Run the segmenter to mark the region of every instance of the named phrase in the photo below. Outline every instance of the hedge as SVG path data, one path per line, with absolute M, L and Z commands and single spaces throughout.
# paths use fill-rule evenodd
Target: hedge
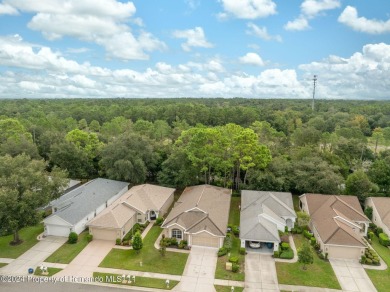
M 384 246 L 388 246 L 390 245 L 390 241 L 388 236 L 386 236 L 388 235 L 384 233 L 380 233 L 379 236 L 379 243 Z

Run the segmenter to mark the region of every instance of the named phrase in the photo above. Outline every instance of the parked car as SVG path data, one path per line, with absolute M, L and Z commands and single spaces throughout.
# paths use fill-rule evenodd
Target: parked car
M 257 248 L 261 248 L 261 243 L 256 241 L 250 241 L 249 244 L 250 247 L 255 249 Z

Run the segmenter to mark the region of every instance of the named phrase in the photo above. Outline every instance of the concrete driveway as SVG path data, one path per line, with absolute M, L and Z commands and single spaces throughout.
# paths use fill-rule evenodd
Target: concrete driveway
M 174 291 L 191 292 L 195 291 L 210 292 L 215 292 L 214 284 L 214 279 L 217 260 L 217 248 L 199 247 L 192 247 L 185 268 L 181 281 L 174 289 Z
M 343 291 L 364 292 L 375 292 L 377 291 L 365 271 L 361 264 L 356 260 L 330 259 L 330 262 L 340 284 Z
M 28 268 L 35 268 L 43 263 L 45 259 L 51 255 L 55 251 L 60 247 L 67 241 L 66 237 L 49 236 L 44 238 L 43 238 L 35 245 L 19 257 L 6 266 L 1 269 L 2 274 L 28 275 Z
M 245 292 L 261 292 L 265 291 L 270 292 L 274 292 L 279 291 L 275 262 L 272 256 L 256 253 L 248 253 L 245 258 Z
M 67 267 L 56 275 L 57 277 L 66 276 L 84 277 L 92 277 L 94 271 L 105 257 L 111 250 L 116 244 L 112 241 L 98 240 L 94 240 L 85 247 Z

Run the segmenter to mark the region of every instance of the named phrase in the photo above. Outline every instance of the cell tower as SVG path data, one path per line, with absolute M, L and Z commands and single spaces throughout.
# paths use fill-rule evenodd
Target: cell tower
M 315 92 L 317 79 L 317 75 L 314 75 L 313 82 L 313 93 L 312 106 L 312 110 L 314 113 L 315 107 Z

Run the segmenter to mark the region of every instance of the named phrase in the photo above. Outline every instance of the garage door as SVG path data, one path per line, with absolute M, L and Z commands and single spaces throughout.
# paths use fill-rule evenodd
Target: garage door
M 70 232 L 70 228 L 67 226 L 60 226 L 56 225 L 46 224 L 45 229 L 46 227 L 46 234 L 48 235 L 57 236 L 61 236 L 68 237 Z
M 219 238 L 208 235 L 193 235 L 192 238 L 192 245 L 196 246 L 200 246 L 213 247 L 219 248 Z
M 353 259 L 360 259 L 361 257 L 361 250 L 360 248 L 344 247 L 332 246 L 328 246 L 328 257 L 330 258 L 334 258 Z
M 92 234 L 94 239 L 106 240 L 110 240 L 115 241 L 118 236 L 117 237 L 117 232 L 116 230 L 104 229 L 90 228 Z

